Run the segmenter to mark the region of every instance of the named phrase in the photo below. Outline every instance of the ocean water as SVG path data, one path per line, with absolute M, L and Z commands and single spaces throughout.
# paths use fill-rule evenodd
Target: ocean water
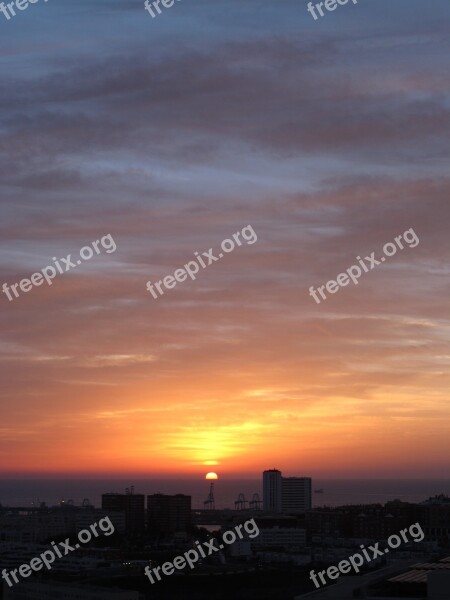
M 71 500 L 78 506 L 86 499 L 99 508 L 101 504 L 101 494 L 107 492 L 125 492 L 125 488 L 134 485 L 134 492 L 148 494 L 161 493 L 172 494 L 181 493 L 191 495 L 193 508 L 202 508 L 210 489 L 210 482 L 196 479 L 86 479 L 55 478 L 51 479 L 10 479 L 2 478 L 0 482 L 0 503 L 4 506 L 30 506 L 34 503 L 45 502 L 50 506 Z M 417 480 L 381 479 L 377 480 L 333 479 L 313 479 L 313 490 L 324 489 L 322 494 L 313 493 L 313 506 L 337 506 L 347 504 L 372 503 L 383 503 L 389 500 L 398 499 L 411 502 L 419 502 L 438 494 L 450 494 L 450 479 Z M 217 508 L 234 508 L 234 504 L 241 492 L 249 502 L 257 493 L 262 501 L 262 479 L 220 479 L 214 483 L 214 495 Z

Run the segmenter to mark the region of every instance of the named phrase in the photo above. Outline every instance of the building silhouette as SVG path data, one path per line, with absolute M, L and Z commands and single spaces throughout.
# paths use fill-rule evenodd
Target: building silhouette
M 312 482 L 311 478 L 303 477 L 290 477 L 286 478 L 282 477 L 281 487 L 282 507 L 282 513 L 303 513 L 312 509 Z
M 148 528 L 150 532 L 155 532 L 167 534 L 178 532 L 186 532 L 191 525 L 191 496 L 180 494 L 175 495 L 156 494 L 147 496 L 147 512 Z
M 276 469 L 271 470 L 267 470 L 263 472 L 263 507 L 265 511 L 277 513 L 282 513 L 282 472 Z
M 274 469 L 263 471 L 263 504 L 264 510 L 268 512 L 290 514 L 303 513 L 312 509 L 312 482 L 311 478 L 305 477 L 293 477 L 283 478 L 280 470 Z
M 127 488 L 127 493 L 123 494 L 113 493 L 106 493 L 102 495 L 102 509 L 107 511 L 122 512 L 125 514 L 125 528 L 127 534 L 134 535 L 142 533 L 145 527 L 145 498 L 144 494 L 134 494 L 132 487 L 130 492 Z

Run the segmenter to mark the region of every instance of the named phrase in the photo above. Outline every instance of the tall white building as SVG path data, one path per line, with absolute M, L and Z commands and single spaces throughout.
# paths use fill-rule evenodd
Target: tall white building
M 282 475 L 280 471 L 275 469 L 270 470 L 263 471 L 263 509 L 268 512 L 281 513 L 282 509 Z
M 290 514 L 301 513 L 311 510 L 312 502 L 312 482 L 311 478 L 305 477 L 293 477 L 283 478 L 280 470 L 272 469 L 263 472 L 263 507 L 265 511 L 275 513 L 286 513 Z

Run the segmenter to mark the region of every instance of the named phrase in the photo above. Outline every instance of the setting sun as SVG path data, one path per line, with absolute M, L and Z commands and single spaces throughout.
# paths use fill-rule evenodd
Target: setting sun
M 206 474 L 205 479 L 208 480 L 216 480 L 218 479 L 218 475 L 214 472 L 210 472 Z

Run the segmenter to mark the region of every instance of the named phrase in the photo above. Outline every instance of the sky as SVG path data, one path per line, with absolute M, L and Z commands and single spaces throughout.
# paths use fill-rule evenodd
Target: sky
M 363 0 L 340 7 L 314 22 L 303 0 L 180 0 L 153 20 L 139 0 L 40 0 L 8 21 L 0 12 L 0 283 L 14 284 L 60 259 L 110 234 L 117 250 L 102 253 L 11 301 L 0 293 L 0 474 L 4 476 L 64 474 L 198 476 L 212 469 L 222 476 L 258 476 L 263 469 L 277 467 L 287 476 L 437 478 L 449 473 L 449 234 L 449 5 L 447 0 Z M 145 287 L 163 278 L 248 225 L 256 232 L 256 243 L 244 244 L 155 300 Z M 356 256 L 382 255 L 383 245 L 412 228 L 421 242 L 403 250 L 318 304 L 309 293 L 358 262 Z

